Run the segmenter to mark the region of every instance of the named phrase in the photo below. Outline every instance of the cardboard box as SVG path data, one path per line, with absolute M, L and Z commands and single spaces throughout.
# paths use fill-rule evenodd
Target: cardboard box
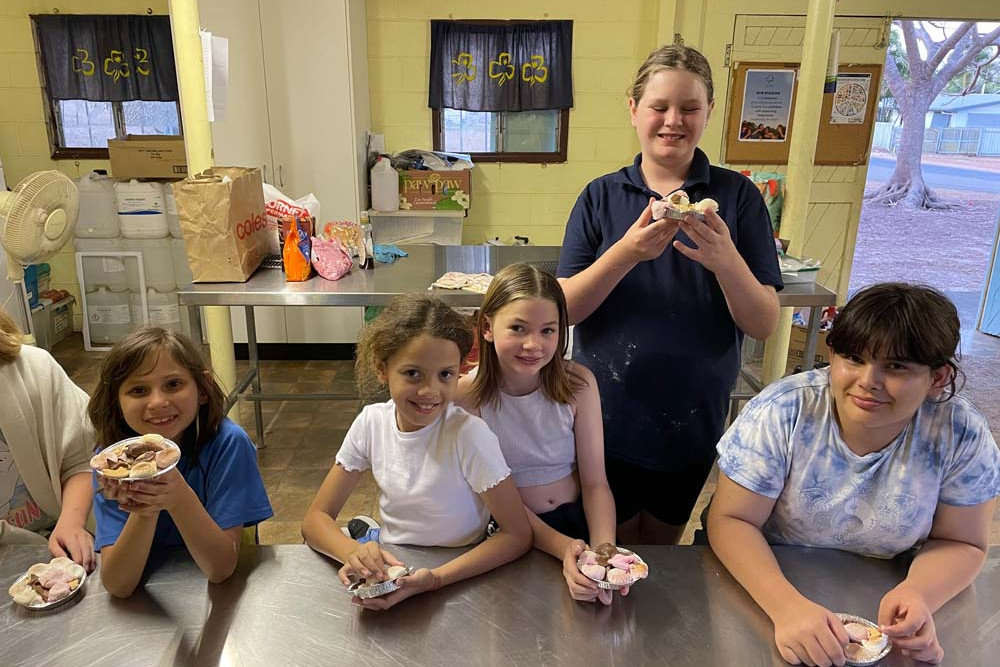
M 183 136 L 169 135 L 130 135 L 125 139 L 108 140 L 108 145 L 112 176 L 117 179 L 146 178 L 178 179 L 187 176 L 187 164 Z
M 400 210 L 466 210 L 470 207 L 471 185 L 471 170 L 404 170 L 399 173 Z
M 802 366 L 807 336 L 807 327 L 792 325 L 791 331 L 787 361 L 785 373 L 787 375 L 793 372 L 796 366 Z M 827 331 L 818 331 L 814 363 L 829 363 L 829 350 L 826 343 Z

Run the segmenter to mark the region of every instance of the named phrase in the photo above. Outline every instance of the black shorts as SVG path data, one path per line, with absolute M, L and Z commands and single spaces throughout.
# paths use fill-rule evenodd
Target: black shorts
M 582 498 L 578 498 L 576 501 L 565 503 L 548 512 L 537 515 L 539 519 L 555 530 L 573 539 L 580 539 L 589 544 L 589 530 L 582 502 Z
M 666 471 L 653 470 L 617 459 L 606 458 L 606 473 L 615 502 L 618 524 L 624 523 L 644 510 L 663 523 L 677 526 L 686 524 L 712 468 L 713 461 L 698 467 Z

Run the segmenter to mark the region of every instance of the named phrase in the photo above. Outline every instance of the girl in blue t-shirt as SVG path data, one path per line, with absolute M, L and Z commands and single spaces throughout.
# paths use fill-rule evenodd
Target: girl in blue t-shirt
M 615 543 L 615 505 L 605 472 L 601 402 L 594 376 L 585 366 L 564 359 L 568 343 L 568 319 L 564 295 L 556 277 L 522 262 L 502 268 L 491 283 L 478 315 L 479 365 L 475 373 L 460 379 L 458 404 L 485 420 L 495 434 L 528 513 L 535 547 L 561 560 L 568 588 L 573 599 L 611 604 L 612 594 L 581 574 L 576 562 L 587 544 Z
M 224 416 L 224 395 L 194 342 L 169 330 L 151 327 L 134 331 L 113 347 L 100 368 L 100 378 L 87 410 L 98 434 L 98 450 L 128 437 L 153 433 L 175 441 L 183 453 L 177 467 L 152 479 L 128 483 L 99 478 L 94 503 L 97 528 L 95 547 L 102 555 L 101 577 L 106 589 L 116 597 L 130 597 L 138 583 L 154 547 L 185 546 L 210 582 L 220 582 L 231 576 L 236 566 L 243 528 L 253 526 L 273 515 L 257 465 L 255 449 L 244 430 Z
M 955 307 L 947 298 L 930 288 L 899 284 L 879 284 L 861 291 L 843 308 L 827 338 L 831 367 L 798 374 L 773 383 L 750 402 L 718 444 L 720 477 L 707 520 L 709 542 L 724 564 L 774 622 L 777 649 L 788 663 L 845 665 L 848 638 L 840 621 L 825 607 L 804 597 L 784 578 L 769 544 L 835 548 L 871 557 L 892 558 L 915 547 L 919 549 L 904 580 L 884 595 L 877 611 L 877 622 L 898 648 L 915 660 L 938 663 L 943 657 L 932 614 L 971 583 L 984 563 L 996 496 L 1000 494 L 1000 455 L 984 416 L 962 396 L 955 396 L 960 323 Z

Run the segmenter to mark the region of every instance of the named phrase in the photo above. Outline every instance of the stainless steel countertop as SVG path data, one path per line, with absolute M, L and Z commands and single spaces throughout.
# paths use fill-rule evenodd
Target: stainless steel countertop
M 88 579 L 82 594 L 56 612 L 32 613 L 10 602 L 0 610 L 0 664 L 5 666 L 164 665 L 528 665 L 663 665 L 709 667 L 784 665 L 774 648 L 772 624 L 705 547 L 644 547 L 638 550 L 650 567 L 650 577 L 610 607 L 572 602 L 565 588 L 559 561 L 536 551 L 491 573 L 407 600 L 387 612 L 368 612 L 353 605 L 335 577 L 336 564 L 301 545 L 244 547 L 235 575 L 222 584 L 210 585 L 186 555 L 178 554 L 153 572 L 144 586 L 130 600 L 114 600 L 102 588 L 98 571 Z M 906 574 L 906 562 L 868 559 L 832 550 L 779 547 L 774 550 L 787 576 L 805 595 L 828 608 L 874 618 L 880 597 Z M 935 620 L 948 665 L 993 666 L 1000 649 L 1000 552 L 994 548 L 974 585 L 937 612 Z M 34 562 L 49 560 L 45 547 L 0 546 L 0 585 L 6 588 Z M 455 556 L 456 550 L 395 548 L 390 550 L 410 565 L 433 566 Z M 879 664 L 893 666 L 916 664 L 894 652 Z
M 360 306 L 383 305 L 398 294 L 427 290 L 432 282 L 449 270 L 467 273 L 494 273 L 503 267 L 516 262 L 528 262 L 555 273 L 561 247 L 555 246 L 442 246 L 414 245 L 403 247 L 410 255 L 391 264 L 376 263 L 375 269 L 365 271 L 355 268 L 340 280 L 328 281 L 316 276 L 305 282 L 287 283 L 281 270 L 259 269 L 246 283 L 196 283 L 178 290 L 179 302 L 185 306 Z M 782 306 L 823 306 L 836 304 L 835 293 L 815 283 L 789 284 L 778 296 Z M 431 292 L 457 307 L 476 307 L 482 302 L 482 295 L 462 290 L 435 289 Z

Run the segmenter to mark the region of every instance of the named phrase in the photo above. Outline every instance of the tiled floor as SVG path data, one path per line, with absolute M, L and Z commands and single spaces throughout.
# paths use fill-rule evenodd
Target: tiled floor
M 359 401 L 300 401 L 263 404 L 266 446 L 259 452 L 259 465 L 276 516 L 260 525 L 261 543 L 301 543 L 300 521 L 330 468 L 340 444 L 360 406 Z M 260 364 L 265 391 L 279 393 L 349 392 L 353 390 L 352 362 L 343 361 L 265 361 Z M 968 379 L 964 392 L 986 413 L 996 438 L 1000 441 L 1000 403 L 996 398 L 1000 385 L 1000 340 L 977 332 L 963 331 L 963 363 Z M 81 335 L 77 334 L 58 345 L 53 353 L 74 381 L 88 392 L 95 386 L 101 353 L 83 352 Z M 367 472 L 344 507 L 341 517 L 363 514 L 377 517 L 377 488 Z M 690 544 L 695 528 L 700 527 L 699 516 L 716 488 L 714 471 L 700 497 L 682 541 Z M 256 439 L 252 407 L 242 401 L 239 405 L 239 420 L 252 439 Z M 991 528 L 991 544 L 1000 544 L 1000 513 L 999 509 Z M 237 362 L 238 374 L 246 371 L 246 362 Z

